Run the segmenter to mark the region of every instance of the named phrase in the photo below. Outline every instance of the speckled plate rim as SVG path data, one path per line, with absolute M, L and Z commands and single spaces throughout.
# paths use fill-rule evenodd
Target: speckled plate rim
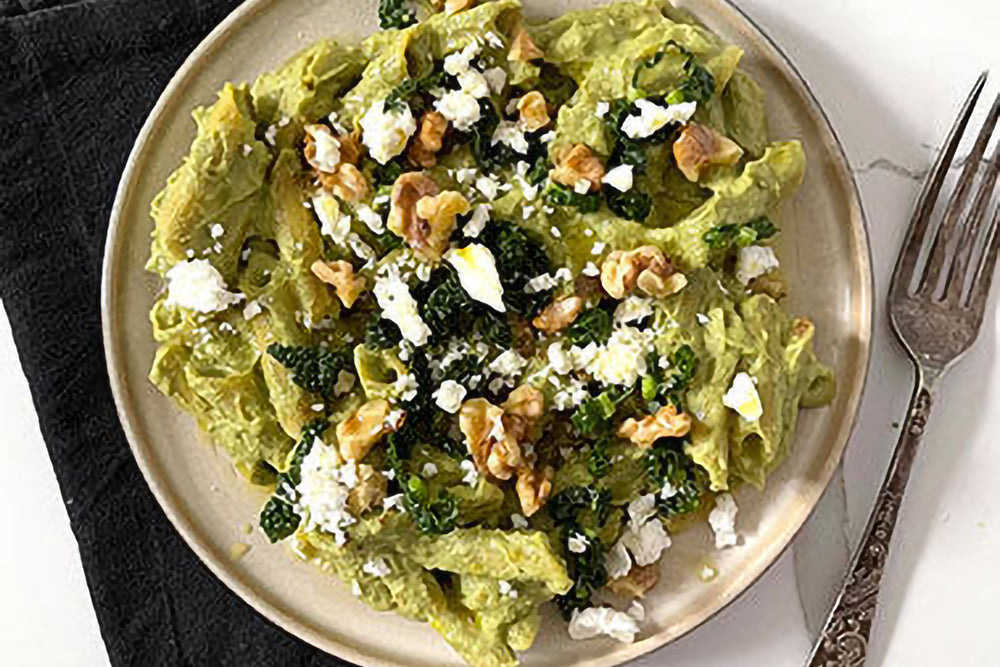
M 146 460 L 140 440 L 131 423 L 130 389 L 123 371 L 123 354 L 116 334 L 119 324 L 112 287 L 116 281 L 120 264 L 115 260 L 121 250 L 123 213 L 129 192 L 153 136 L 168 118 L 176 95 L 219 49 L 221 44 L 254 16 L 282 0 L 247 0 L 222 21 L 195 49 L 176 72 L 148 116 L 139 133 L 122 174 L 111 213 L 102 272 L 101 308 L 103 324 L 103 341 L 108 374 L 120 421 L 143 475 L 164 512 L 186 542 L 217 577 L 261 614 L 292 634 L 336 656 L 363 665 L 380 666 L 389 664 L 329 638 L 295 616 L 265 601 L 195 529 L 173 493 Z M 718 4 L 720 11 L 732 12 L 747 28 L 745 35 L 779 69 L 820 126 L 833 167 L 850 199 L 848 203 L 861 280 L 861 292 L 853 296 L 860 325 L 853 343 L 860 358 L 861 378 L 855 378 L 843 419 L 836 430 L 836 444 L 806 502 L 810 509 L 789 523 L 766 557 L 767 564 L 746 575 L 741 583 L 719 598 L 714 609 L 694 614 L 672 627 L 608 654 L 576 663 L 585 667 L 609 667 L 632 661 L 677 639 L 705 623 L 745 593 L 779 559 L 810 516 L 840 463 L 857 420 L 870 366 L 874 283 L 867 216 L 844 148 L 828 116 L 805 79 L 779 45 L 732 0 L 706 0 Z

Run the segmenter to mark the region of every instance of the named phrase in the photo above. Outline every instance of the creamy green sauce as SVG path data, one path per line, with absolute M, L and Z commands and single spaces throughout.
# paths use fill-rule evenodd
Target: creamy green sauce
M 226 85 L 215 103 L 193 113 L 199 130 L 189 154 L 152 205 L 155 224 L 149 266 L 169 287 L 150 313 L 158 349 L 149 378 L 195 418 L 250 482 L 273 493 L 260 518 L 265 533 L 326 564 L 368 605 L 427 622 L 472 665 L 510 665 L 535 640 L 541 605 L 553 600 L 568 617 L 592 606 L 589 596 L 607 582 L 610 559 L 645 521 L 648 534 L 677 529 L 709 512 L 715 497 L 745 482 L 761 489 L 792 443 L 799 408 L 824 405 L 833 396 L 833 376 L 812 351 L 813 326 L 781 309 L 782 278 L 770 259 L 780 237 L 775 210 L 800 184 L 806 161 L 799 143 L 769 141 L 763 95 L 753 78 L 737 69 L 742 53 L 663 0 L 625 2 L 525 24 L 517 0 L 496 0 L 457 13 L 432 15 L 404 30 L 384 30 L 354 47 L 323 40 L 250 85 Z M 441 192 L 457 192 L 466 203 L 442 249 L 485 248 L 497 270 L 462 274 L 452 259 L 427 258 L 411 238 L 392 231 L 393 185 L 402 173 L 423 171 Z M 506 402 L 513 388 L 532 388 L 545 405 L 541 415 L 500 421 L 490 443 L 513 437 L 522 460 L 503 478 L 495 461 L 479 460 L 461 419 L 473 399 L 514 415 Z M 610 296 L 601 271 L 613 253 L 649 246 L 667 260 L 680 290 L 651 295 L 632 282 L 627 299 Z M 452 119 L 432 165 L 416 165 L 411 151 L 425 116 L 480 74 L 494 83 L 474 101 L 479 117 L 466 132 Z M 354 200 L 318 177 L 306 137 L 314 141 L 318 123 L 340 139 L 338 161 L 351 163 L 344 137 L 362 138 L 355 170 L 366 186 Z M 619 165 L 632 173 L 626 192 L 599 180 L 583 186 L 552 182 L 566 151 L 584 145 L 605 175 Z M 684 170 L 676 142 L 698 126 L 735 157 L 702 163 L 694 180 Z M 383 298 L 390 272 L 398 274 L 428 338 L 420 346 L 401 339 L 405 324 Z M 646 444 L 618 429 L 669 408 L 689 421 L 682 433 Z M 351 462 L 344 427 L 379 400 L 387 407 L 376 438 Z M 403 141 L 386 165 L 376 161 L 368 113 L 381 104 Z M 316 262 L 344 262 L 364 285 L 353 303 L 315 273 Z M 691 103 L 694 114 L 633 138 L 624 123 L 640 123 L 644 101 L 671 112 Z M 545 334 L 533 321 L 553 302 L 575 296 L 582 301 L 572 325 Z M 549 118 L 544 127 L 526 132 L 516 102 L 534 90 L 544 95 Z M 498 279 L 503 288 L 503 314 L 474 295 Z M 542 57 L 524 60 L 511 55 L 523 27 Z M 517 487 L 544 479 L 550 485 L 531 508 Z M 447 62 L 470 47 L 465 80 Z M 493 140 L 504 122 L 517 134 L 511 144 Z M 741 374 L 753 379 L 750 397 L 739 395 Z M 653 510 L 637 522 L 634 515 L 646 500 Z

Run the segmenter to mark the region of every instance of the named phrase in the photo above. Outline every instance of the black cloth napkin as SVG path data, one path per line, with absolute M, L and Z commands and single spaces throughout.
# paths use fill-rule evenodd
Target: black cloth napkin
M 207 32 L 239 4 L 239 0 L 0 0 L 0 296 L 8 313 L 23 369 L 28 379 L 44 437 L 75 534 L 101 630 L 113 665 L 347 665 L 292 637 L 263 618 L 217 580 L 182 541 L 157 504 L 139 472 L 119 424 L 106 375 L 99 308 L 100 272 L 107 224 L 119 177 L 138 129 L 173 72 Z

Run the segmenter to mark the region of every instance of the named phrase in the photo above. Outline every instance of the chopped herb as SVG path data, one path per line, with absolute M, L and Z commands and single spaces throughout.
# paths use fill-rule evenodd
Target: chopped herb
M 408 27 L 416 23 L 416 17 L 412 9 L 408 7 L 405 0 L 380 0 L 379 8 L 378 12 L 380 25 L 381 29 L 400 29 Z
M 316 346 L 286 346 L 274 343 L 267 348 L 268 354 L 292 372 L 292 382 L 308 391 L 325 396 L 331 392 L 341 370 L 349 370 L 352 366 L 352 361 L 346 352 L 332 350 Z
M 581 213 L 593 213 L 600 209 L 600 198 L 598 194 L 590 192 L 585 194 L 581 194 L 570 188 L 564 185 L 552 182 L 547 188 L 545 194 L 546 201 L 551 204 L 561 206 L 570 206 L 578 208 Z
M 276 496 L 272 496 L 262 509 L 259 520 L 259 526 L 272 544 L 290 537 L 299 526 L 301 519 L 295 512 L 291 503 Z
M 710 249 L 725 250 L 734 247 L 746 247 L 774 236 L 777 232 L 777 227 L 767 217 L 761 217 L 743 225 L 732 223 L 721 224 L 711 229 L 703 235 L 703 239 Z
M 666 518 L 696 511 L 700 505 L 701 491 L 697 466 L 684 452 L 685 439 L 677 438 L 664 438 L 657 441 L 645 455 L 644 462 L 647 476 L 652 486 L 651 491 L 656 495 L 658 511 Z M 660 492 L 668 484 L 676 492 L 665 499 Z
M 571 416 L 571 422 L 584 435 L 599 435 L 610 431 L 615 413 L 620 405 L 632 395 L 632 388 L 624 389 L 617 387 L 613 387 L 597 395 L 586 400 L 577 407 Z
M 377 317 L 370 322 L 365 333 L 365 345 L 370 348 L 378 350 L 388 349 L 397 345 L 401 342 L 402 338 L 401 332 L 396 324 L 383 317 Z
M 595 307 L 581 313 L 567 331 L 567 335 L 572 343 L 579 346 L 584 346 L 591 342 L 602 345 L 608 342 L 612 332 L 612 316 L 605 308 Z
M 594 478 L 600 478 L 606 476 L 610 468 L 611 462 L 608 453 L 608 438 L 602 438 L 593 443 L 587 462 L 587 469 Z
M 626 192 L 620 192 L 613 188 L 606 188 L 606 199 L 608 207 L 615 215 L 624 219 L 640 222 L 646 219 L 652 211 L 653 200 L 649 195 L 637 190 L 630 190 Z
M 373 173 L 373 180 L 376 187 L 390 185 L 394 184 L 399 177 L 407 170 L 402 160 L 402 157 L 396 157 L 384 165 L 376 163 Z

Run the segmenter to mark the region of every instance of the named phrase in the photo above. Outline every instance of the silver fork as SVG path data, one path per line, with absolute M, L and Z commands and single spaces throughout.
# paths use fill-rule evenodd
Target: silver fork
M 915 366 L 915 386 L 905 422 L 891 462 L 862 539 L 833 608 L 807 662 L 808 667 L 861 667 L 865 664 L 880 585 L 896 520 L 918 447 L 929 416 L 937 381 L 975 342 L 982 323 L 1000 245 L 1000 207 L 990 223 L 984 226 L 1000 170 L 1000 144 L 995 150 L 969 208 L 969 200 L 977 174 L 1000 115 L 1000 95 L 995 102 L 969 156 L 941 221 L 933 225 L 932 215 L 957 150 L 987 81 L 986 71 L 976 82 L 923 188 L 894 272 L 888 295 L 888 311 L 892 329 Z

